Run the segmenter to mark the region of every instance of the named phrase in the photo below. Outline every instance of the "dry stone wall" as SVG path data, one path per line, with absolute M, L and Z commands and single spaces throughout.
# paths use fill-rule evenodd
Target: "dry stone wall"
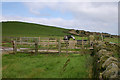
M 110 46 L 112 46 L 108 43 L 99 41 L 99 42 L 94 43 L 94 47 L 93 45 L 94 51 L 93 49 L 94 57 L 93 72 L 94 78 L 107 79 L 115 78 L 119 78 L 120 69 L 118 65 L 119 63 L 118 59 L 119 57 L 118 58 L 113 55 L 116 53 L 112 50 L 111 50 Z

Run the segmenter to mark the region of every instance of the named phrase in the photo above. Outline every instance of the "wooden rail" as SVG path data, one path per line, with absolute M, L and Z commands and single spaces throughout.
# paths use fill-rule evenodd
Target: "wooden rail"
M 36 54 L 41 50 L 46 50 L 46 52 L 49 52 L 50 50 L 54 50 L 58 52 L 59 54 L 63 51 L 65 51 L 67 55 L 70 51 L 73 52 L 70 50 L 79 49 L 87 48 L 84 46 L 89 45 L 89 41 L 87 41 L 83 40 L 83 39 L 79 41 L 73 40 L 68 40 L 70 41 L 58 39 L 50 40 L 49 38 L 35 37 L 16 37 L 18 38 L 13 38 L 11 39 L 13 44 L 12 43 L 13 47 L 13 51 L 16 55 L 17 51 L 17 49 L 20 45 L 24 46 L 28 45 L 33 47 L 31 50 Z

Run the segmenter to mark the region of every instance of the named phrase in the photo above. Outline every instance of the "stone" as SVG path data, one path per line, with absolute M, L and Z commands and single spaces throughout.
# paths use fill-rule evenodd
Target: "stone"
M 99 50 L 96 55 L 99 57 L 102 57 L 103 54 L 107 52 L 107 50 L 103 49 L 101 50 Z
M 102 74 L 102 77 L 105 78 L 117 78 L 118 76 L 118 66 L 116 64 L 112 63 L 111 63 Z
M 102 49 L 98 51 L 97 54 L 97 55 L 99 58 L 106 55 L 111 56 L 113 55 L 113 53 L 109 51 L 106 50 L 106 49 Z
M 95 39 L 94 35 L 90 35 L 89 38 L 90 41 L 94 41 Z
M 111 56 L 108 55 L 104 55 L 106 56 L 102 56 L 98 62 L 99 64 L 99 69 L 103 68 L 102 67 L 102 64 Z
M 116 64 L 117 66 L 118 64 L 118 60 L 116 58 L 112 57 L 108 58 L 102 65 L 103 68 L 105 68 L 112 63 Z

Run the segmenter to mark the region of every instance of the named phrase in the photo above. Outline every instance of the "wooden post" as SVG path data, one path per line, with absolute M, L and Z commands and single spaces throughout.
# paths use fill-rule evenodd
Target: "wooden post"
M 66 41 L 66 54 L 68 54 L 68 43 L 69 43 L 67 39 Z
M 82 40 L 82 49 L 84 46 L 83 41 L 83 37 Z
M 17 50 L 16 41 L 12 41 L 13 43 L 13 53 L 16 54 L 17 52 Z
M 57 48 L 57 39 L 55 39 L 55 44 Z
M 58 49 L 60 55 L 61 52 L 61 39 L 59 39 L 58 44 Z
M 35 54 L 39 53 L 38 52 L 38 40 L 35 40 Z
M 48 40 L 48 44 L 47 53 L 49 49 L 49 38 Z

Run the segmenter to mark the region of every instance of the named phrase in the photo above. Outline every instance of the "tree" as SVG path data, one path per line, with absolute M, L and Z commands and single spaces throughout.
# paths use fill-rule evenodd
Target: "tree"
M 79 30 L 76 30 L 76 33 L 79 34 Z

